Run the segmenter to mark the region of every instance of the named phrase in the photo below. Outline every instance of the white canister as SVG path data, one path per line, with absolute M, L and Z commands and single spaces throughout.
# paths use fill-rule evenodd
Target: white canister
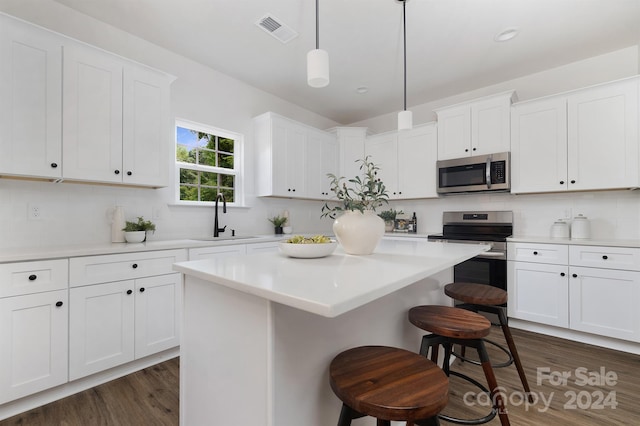
M 113 212 L 111 233 L 112 235 L 112 242 L 116 243 L 119 242 L 125 242 L 125 237 L 123 229 L 125 225 L 124 211 L 122 206 L 116 206 Z
M 580 214 L 574 218 L 571 227 L 571 239 L 590 239 L 590 223 L 587 217 Z
M 570 228 L 568 223 L 561 219 L 555 221 L 551 228 L 551 238 L 556 239 L 568 239 L 570 235 Z

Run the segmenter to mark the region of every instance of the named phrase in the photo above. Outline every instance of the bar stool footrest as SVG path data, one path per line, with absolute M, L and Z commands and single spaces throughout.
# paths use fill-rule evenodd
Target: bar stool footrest
M 491 364 L 493 368 L 500 368 L 507 367 L 513 364 L 514 359 L 511 353 L 508 349 L 496 342 L 485 338 L 484 341 L 496 347 L 502 351 L 508 356 L 508 360 L 500 363 L 493 363 Z M 453 350 L 452 354 L 463 361 L 468 362 L 475 365 L 482 365 L 478 360 L 471 359 L 464 356 L 454 351 Z
M 450 416 L 443 414 L 439 414 L 438 417 L 440 419 L 451 423 L 467 425 L 476 425 L 483 424 L 487 423 L 495 418 L 497 414 L 497 409 L 493 406 L 490 413 L 483 417 L 474 419 L 463 419 Z M 449 374 L 460 378 L 476 386 L 483 392 L 490 395 L 490 391 L 482 384 L 476 380 L 462 373 L 453 370 L 449 370 Z

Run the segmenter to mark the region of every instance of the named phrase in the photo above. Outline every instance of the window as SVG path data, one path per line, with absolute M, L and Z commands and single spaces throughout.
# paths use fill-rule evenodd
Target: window
M 227 203 L 238 203 L 240 196 L 239 186 L 242 145 L 243 137 L 239 134 L 201 124 L 178 120 L 176 124 L 176 158 L 177 202 L 181 204 L 206 204 L 214 202 L 218 193 L 222 193 Z

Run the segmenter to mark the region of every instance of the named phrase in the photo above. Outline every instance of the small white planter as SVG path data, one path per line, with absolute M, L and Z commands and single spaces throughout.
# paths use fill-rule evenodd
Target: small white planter
M 385 230 L 385 225 L 383 220 L 373 211 L 368 210 L 363 213 L 356 211 L 346 211 L 334 221 L 333 228 L 336 238 L 346 253 L 357 255 L 367 255 L 373 252 L 384 234 Z
M 129 232 L 125 232 L 125 238 L 126 242 L 131 243 L 140 243 L 144 241 L 146 237 L 146 231 L 131 231 Z

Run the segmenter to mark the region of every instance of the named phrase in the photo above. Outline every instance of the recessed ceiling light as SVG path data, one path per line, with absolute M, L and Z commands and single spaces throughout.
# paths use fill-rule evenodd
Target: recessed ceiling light
M 505 29 L 499 33 L 493 38 L 497 42 L 504 42 L 510 40 L 514 38 L 518 35 L 519 31 L 519 28 L 515 27 L 510 27 Z
M 369 90 L 369 88 L 365 86 L 361 86 L 355 89 L 358 94 L 364 94 L 368 92 Z

